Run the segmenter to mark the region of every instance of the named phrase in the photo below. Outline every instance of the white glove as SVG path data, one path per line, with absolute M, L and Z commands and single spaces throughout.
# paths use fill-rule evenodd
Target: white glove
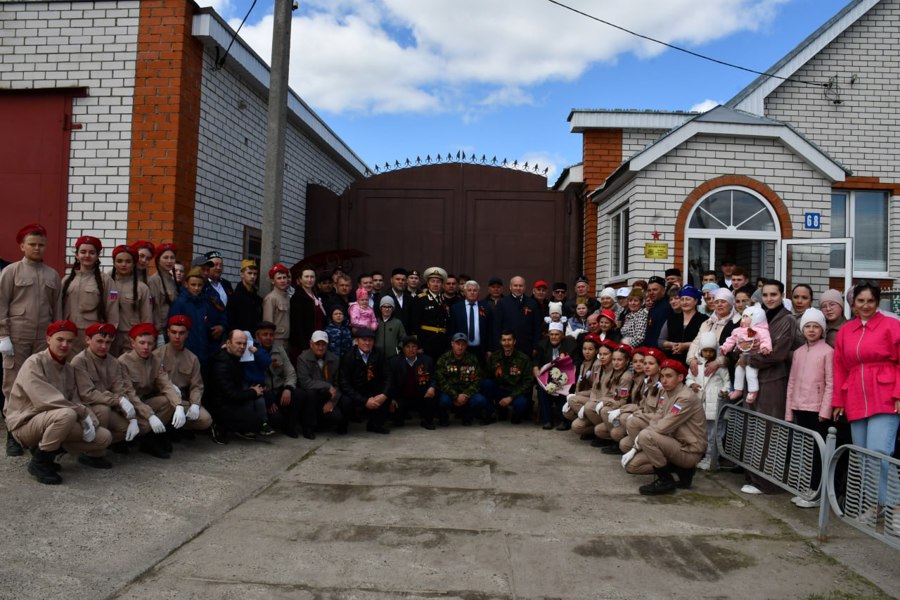
M 161 434 L 165 432 L 165 426 L 162 422 L 156 415 L 152 415 L 148 420 L 151 428 L 153 432 L 157 434 Z
M 93 423 L 90 414 L 82 422 L 82 427 L 83 433 L 82 437 L 83 441 L 90 443 L 95 440 L 96 434 L 96 430 Z
M 578 413 L 578 418 L 584 419 L 585 417 L 585 405 L 582 405 L 579 410 Z
M 610 423 L 616 422 L 618 418 L 621 413 L 621 409 L 612 409 L 608 414 L 608 418 Z
M 640 449 L 639 441 L 640 435 L 640 433 L 638 433 L 633 442 L 633 447 L 636 449 Z
M 183 395 L 181 389 L 177 386 L 174 385 L 172 386 L 177 396 L 181 399 L 183 398 Z
M 597 415 L 600 415 L 603 407 L 603 402 L 598 402 L 595 407 L 595 411 Z
M 192 404 L 187 412 L 187 420 L 191 421 L 195 421 L 199 418 L 200 414 L 200 406 L 197 404 Z
M 164 345 L 166 343 L 165 338 L 163 333 L 160 333 L 157 338 L 157 347 Z
M 179 429 L 184 426 L 186 421 L 186 417 L 185 412 L 183 407 L 179 405 L 175 409 L 174 415 L 171 423 L 175 429 Z
M 135 418 L 135 410 L 133 404 L 129 401 L 127 397 L 122 396 L 119 401 L 119 405 L 125 414 L 126 418 L 130 420 Z
M 624 469 L 626 466 L 636 454 L 637 450 L 633 448 L 623 455 L 621 459 L 621 464 Z
M 7 336 L 7 337 L 0 338 L 0 353 L 4 356 L 10 356 L 10 357 L 14 355 L 14 350 L 11 338 Z
M 139 432 L 139 428 L 138 424 L 137 419 L 133 418 L 129 420 L 129 424 L 125 436 L 125 441 L 129 442 L 133 440 L 137 436 Z
M 566 399 L 567 403 L 571 402 L 575 395 L 574 393 L 571 393 L 567 395 Z

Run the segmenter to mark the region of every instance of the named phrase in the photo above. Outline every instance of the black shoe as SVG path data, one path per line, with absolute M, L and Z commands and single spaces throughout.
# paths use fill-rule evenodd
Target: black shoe
M 642 495 L 647 495 L 651 496 L 656 495 L 670 494 L 676 492 L 676 485 L 670 474 L 669 468 L 654 468 L 657 478 L 651 483 L 640 487 L 638 492 Z
M 113 466 L 110 461 L 103 457 L 94 457 L 82 454 L 76 460 L 81 464 L 92 468 L 101 469 L 111 469 Z
M 390 434 L 390 429 L 383 425 L 375 424 L 369 422 L 366 427 L 366 431 L 369 432 L 381 434 Z
M 442 427 L 446 427 L 449 426 L 449 417 L 447 416 L 440 416 L 438 420 L 438 424 Z
M 610 439 L 600 438 L 598 437 L 592 441 L 590 445 L 593 447 L 603 448 L 608 447 L 614 445 L 618 445 L 616 442 Z
M 688 469 L 686 468 L 674 467 L 674 472 L 677 477 L 676 487 L 680 489 L 686 489 L 691 487 L 692 480 L 696 472 L 696 468 L 692 468 Z
M 496 422 L 497 418 L 492 415 L 488 415 L 490 416 L 486 416 L 481 419 L 481 424 L 485 426 L 490 425 Z
M 180 432 L 181 439 L 185 441 L 191 441 L 195 440 L 195 434 L 193 430 L 189 430 L 181 429 Z
M 514 414 L 510 419 L 510 423 L 514 425 L 519 425 L 522 421 L 522 417 Z
M 613 445 L 609 445 L 601 449 L 601 453 L 612 455 L 622 455 L 624 454 L 617 443 Z
M 548 421 L 543 423 L 542 428 L 544 430 L 551 430 L 553 429 L 553 425 L 552 423 Z
M 6 449 L 6 455 L 9 457 L 14 457 L 23 456 L 24 452 L 22 447 L 15 439 L 10 432 L 7 432 Z
M 139 449 L 141 451 L 157 458 L 164 459 L 170 458 L 170 453 L 166 451 L 162 442 L 158 439 L 161 435 L 157 434 L 151 434 L 143 437 L 140 444 Z
M 334 431 L 337 435 L 345 435 L 348 433 L 348 429 L 349 425 L 348 421 L 344 421 L 339 424 L 335 426 Z
M 110 445 L 108 449 L 114 453 L 124 455 L 128 455 L 129 451 L 128 443 L 123 440 Z
M 463 418 L 462 421 L 462 425 L 467 427 L 472 425 L 474 423 L 473 422 L 472 418 Z
M 259 435 L 266 437 L 272 436 L 276 433 L 274 429 L 272 429 L 268 422 L 264 422 L 260 428 Z
M 157 441 L 160 445 L 161 449 L 165 452 L 169 454 L 173 453 L 173 445 L 169 435 L 165 434 L 154 434 L 154 437 L 158 437 Z
M 219 445 L 224 445 L 228 443 L 228 439 L 227 432 L 221 430 L 214 422 L 209 429 L 211 438 L 213 442 Z
M 558 431 L 567 431 L 571 429 L 571 425 L 567 420 L 563 420 L 563 421 L 559 423 L 555 429 Z
M 594 434 L 592 433 L 585 433 L 587 434 L 583 434 L 578 438 L 582 441 L 592 441 L 596 439 Z
M 241 439 L 255 441 L 257 437 L 256 433 L 248 431 L 249 432 L 234 432 L 235 436 Z
M 434 423 L 432 419 L 422 419 L 420 422 L 421 427 L 422 427 L 428 430 L 435 430 L 436 428 Z
M 305 439 L 312 440 L 316 440 L 316 435 L 314 429 L 306 427 L 303 427 L 301 431 L 302 435 Z
M 40 483 L 50 485 L 57 485 L 62 483 L 62 479 L 58 472 L 58 466 L 54 461 L 54 454 L 35 449 L 32 453 L 32 458 L 28 466 L 28 472 Z
M 508 418 L 508 409 L 502 408 L 498 408 L 497 411 L 497 419 L 500 421 L 506 421 Z

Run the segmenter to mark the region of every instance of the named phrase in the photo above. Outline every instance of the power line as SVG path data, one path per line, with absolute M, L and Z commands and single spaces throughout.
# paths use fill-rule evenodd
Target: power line
M 216 61 L 216 70 L 221 69 L 224 65 L 225 61 L 229 54 L 230 50 L 238 35 L 241 29 L 252 12 L 258 0 L 253 0 L 246 14 L 233 36 L 222 57 Z
M 631 35 L 669 48 L 698 58 L 728 67 L 771 78 L 779 79 L 785 81 L 791 81 L 807 85 L 818 87 L 828 87 L 828 84 L 823 84 L 805 81 L 788 77 L 784 77 L 764 72 L 721 60 L 702 54 L 641 34 L 572 7 L 562 3 L 557 0 L 546 0 L 550 3 L 577 14 L 588 18 Z

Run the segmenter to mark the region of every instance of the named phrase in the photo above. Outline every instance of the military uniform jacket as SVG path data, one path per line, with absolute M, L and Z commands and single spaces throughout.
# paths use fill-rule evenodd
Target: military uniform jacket
M 663 392 L 655 420 L 649 428 L 660 434 L 673 438 L 681 443 L 683 451 L 690 453 L 701 454 L 705 453 L 707 445 L 706 424 L 705 412 L 702 399 L 686 385 L 682 384 L 671 392 Z
M 152 321 L 159 331 L 165 330 L 170 307 L 179 294 L 178 286 L 171 273 L 163 272 L 158 272 L 148 278 L 147 285 L 149 289 L 152 308 L 153 319 Z
M 454 356 L 452 351 L 448 351 L 439 358 L 437 365 L 437 379 L 439 390 L 452 398 L 462 394 L 471 396 L 480 391 L 482 379 L 482 372 L 477 357 L 467 352 L 459 359 Z
M 82 403 L 89 405 L 106 405 L 118 411 L 120 398 L 124 396 L 134 405 L 136 413 L 146 419 L 153 414 L 153 410 L 142 402 L 138 397 L 128 377 L 125 373 L 121 364 L 111 355 L 101 358 L 86 348 L 72 359 L 71 364 L 74 369 L 77 389 Z
M 189 397 L 183 397 L 182 401 L 188 401 L 192 404 L 201 404 L 204 393 L 204 384 L 201 373 L 201 366 L 198 358 L 187 348 L 179 352 L 169 344 L 164 344 L 154 350 L 154 355 L 159 359 L 161 366 L 173 384 L 181 390 L 189 389 Z
M 101 302 L 105 303 L 106 317 L 105 322 L 115 325 L 118 330 L 119 314 L 119 291 L 111 277 L 106 273 L 101 273 L 101 278 L 103 285 L 103 298 L 98 288 L 94 273 L 78 270 L 68 286 L 64 300 L 62 296 L 62 290 L 68 275 L 61 280 L 59 300 L 60 304 L 58 314 L 61 319 L 68 319 L 75 323 L 79 330 L 79 335 L 83 335 L 84 330 L 89 326 L 99 322 L 98 308 Z
M 534 384 L 533 367 L 531 359 L 523 352 L 515 350 L 511 356 L 507 356 L 501 351 L 492 354 L 486 368 L 486 377 L 490 378 L 502 389 L 506 390 L 511 397 L 524 396 L 531 397 L 531 390 Z
M 662 392 L 658 374 L 652 377 L 644 377 L 637 397 L 633 403 L 625 405 L 621 409 L 623 413 L 633 413 L 645 416 L 648 420 L 656 412 L 659 402 L 659 397 Z
M 133 278 L 119 280 L 113 280 L 113 289 L 119 293 L 117 302 L 119 309 L 118 332 L 127 334 L 133 326 L 139 323 L 146 323 L 153 322 L 154 316 L 152 309 L 151 295 L 148 285 L 138 281 L 137 290 L 137 304 L 135 308 Z M 164 328 L 159 330 L 163 332 Z
M 323 365 L 320 367 L 316 358 L 311 349 L 307 349 L 301 352 L 297 360 L 296 369 L 297 380 L 301 390 L 316 391 L 329 391 L 332 386 L 337 389 L 336 398 L 340 398 L 339 371 L 340 361 L 337 355 L 327 350 L 323 358 Z
M 572 390 L 575 394 L 580 392 L 590 394 L 597 385 L 604 371 L 600 366 L 599 359 L 595 357 L 591 364 L 583 363 L 578 367 L 577 374 L 577 381 L 575 386 Z
M 381 394 L 388 394 L 388 385 L 383 356 L 377 348 L 373 348 L 369 355 L 367 362 L 363 361 L 362 356 L 358 348 L 354 347 L 341 359 L 340 370 L 340 386 L 342 393 L 352 401 L 354 405 L 361 406 L 371 397 Z
M 442 352 L 449 344 L 448 339 L 449 309 L 441 293 L 436 296 L 425 290 L 416 296 L 411 308 L 410 323 L 410 333 L 417 336 L 420 342 L 420 346 L 428 351 L 440 348 Z
M 0 338 L 9 336 L 14 339 L 43 340 L 47 326 L 56 320 L 61 286 L 58 274 L 53 269 L 42 262 L 37 262 L 25 258 L 8 266 L 0 272 Z
M 283 346 L 273 345 L 271 349 L 266 349 L 270 356 L 271 362 L 265 373 L 265 384 L 267 391 L 286 389 L 294 390 L 297 386 L 297 373 L 288 356 L 287 352 Z
M 63 408 L 73 408 L 81 421 L 88 416 L 88 408 L 82 404 L 77 388 L 73 366 L 66 364 L 61 364 L 52 358 L 48 349 L 29 356 L 24 363 L 17 376 L 5 405 L 5 413 L 8 430 L 14 432 L 41 412 Z
M 287 292 L 274 288 L 263 300 L 263 320 L 272 322 L 276 325 L 275 334 L 275 339 L 281 341 L 285 341 L 289 339 L 290 335 L 290 299 Z
M 611 370 L 607 377 L 601 379 L 601 384 L 594 389 L 593 396 L 603 401 L 606 406 L 613 408 L 619 408 L 627 403 L 628 398 L 620 398 L 618 391 L 621 388 L 628 388 L 630 394 L 633 375 L 627 368 L 619 371 Z
M 160 358 L 153 354 L 147 359 L 140 358 L 135 351 L 131 350 L 117 358 L 123 366 L 125 375 L 130 378 L 137 396 L 142 400 L 157 396 L 165 396 L 172 406 L 177 408 L 181 403 L 181 398 L 179 393 L 162 366 Z

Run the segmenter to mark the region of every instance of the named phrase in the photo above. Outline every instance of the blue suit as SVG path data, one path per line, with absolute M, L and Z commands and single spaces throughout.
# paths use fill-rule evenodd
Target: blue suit
M 505 330 L 512 330 L 516 336 L 516 348 L 531 358 L 541 339 L 541 333 L 544 314 L 532 297 L 521 297 L 517 299 L 511 295 L 506 295 L 498 303 L 494 312 L 495 326 L 494 347 L 499 347 L 499 340 L 501 333 Z
M 479 335 L 479 346 L 470 345 L 468 349 L 482 361 L 486 352 L 493 352 L 496 348 L 495 344 L 497 335 L 494 329 L 494 319 L 493 310 L 486 304 L 479 300 L 475 300 L 475 314 Z M 451 336 L 460 332 L 468 335 L 469 301 L 465 299 L 453 304 L 450 309 L 450 323 L 449 327 Z

